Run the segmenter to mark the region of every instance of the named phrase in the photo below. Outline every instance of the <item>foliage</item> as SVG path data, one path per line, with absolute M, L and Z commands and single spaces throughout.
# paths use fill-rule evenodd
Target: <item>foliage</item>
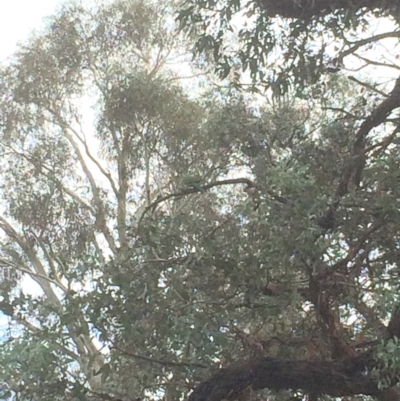
M 386 375 L 380 377 L 379 385 L 381 388 L 385 388 L 390 387 L 393 377 L 398 375 L 398 372 L 400 364 L 400 358 L 398 342 L 398 338 L 396 337 L 386 342 L 381 344 L 378 350 L 378 356 L 383 365 L 380 370 L 385 369 Z M 379 369 L 377 369 L 378 376 L 379 378 Z
M 289 359 L 341 360 L 363 348 L 364 340 L 381 339 L 387 331 L 384 325 L 398 301 L 399 211 L 399 171 L 398 118 L 393 112 L 400 104 L 394 91 L 338 74 L 323 74 L 321 52 L 306 56 L 305 40 L 322 45 L 317 33 L 324 22 L 331 31 L 342 33 L 353 24 L 350 14 L 338 29 L 344 10 L 309 19 L 295 31 L 295 21 L 282 31 L 281 41 L 291 56 L 271 74 L 303 85 L 300 98 L 291 93 L 274 97 L 257 86 L 258 94 L 238 90 L 235 78 L 216 86 L 214 76 L 204 73 L 187 88 L 183 76 L 199 72 L 190 59 L 191 36 L 185 39 L 176 32 L 173 22 L 176 3 L 126 0 L 89 9 L 75 3 L 63 6 L 59 14 L 49 19 L 46 31 L 31 37 L 0 70 L 0 144 L 2 175 L 0 196 L 2 200 L 0 258 L 2 275 L 0 307 L 10 324 L 0 351 L 0 375 L 17 400 L 76 400 L 181 399 L 213 369 L 260 354 Z M 250 68 L 257 73 L 262 51 L 275 47 L 271 32 L 277 28 L 261 12 L 254 29 L 240 35 L 265 50 L 248 49 Z M 267 390 L 249 395 L 250 399 L 304 397 L 300 388 L 276 394 Z M 222 10 L 221 33 L 225 31 L 240 3 L 231 1 Z M 315 66 L 317 73 L 309 83 L 297 69 L 301 63 Z M 186 176 L 201 179 L 201 187 L 182 184 Z M 197 2 L 197 6 L 214 8 L 218 2 Z M 192 17 L 204 18 L 191 7 Z M 246 7 L 257 12 L 252 1 Z M 366 18 L 364 9 L 357 18 Z M 299 38 L 290 44 L 289 37 Z
M 399 38 L 398 25 L 399 21 L 398 4 L 394 1 L 332 1 L 321 0 L 309 1 L 286 0 L 278 2 L 271 0 L 186 0 L 182 4 L 178 18 L 180 27 L 197 38 L 194 49 L 197 56 L 203 54 L 216 63 L 216 69 L 221 77 L 225 77 L 239 66 L 250 75 L 254 82 L 258 84 L 262 82 L 278 96 L 291 90 L 296 89 L 298 95 L 303 94 L 304 89 L 317 82 L 325 74 L 339 71 L 360 60 L 363 68 L 370 67 L 370 58 L 371 50 L 378 49 L 386 39 Z M 374 60 L 372 64 L 396 68 L 390 57 L 386 61 Z M 379 20 L 385 20 L 385 31 L 381 32 L 376 29 Z

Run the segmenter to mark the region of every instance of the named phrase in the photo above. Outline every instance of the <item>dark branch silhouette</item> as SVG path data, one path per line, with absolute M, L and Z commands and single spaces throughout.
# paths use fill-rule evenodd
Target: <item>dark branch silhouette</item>
M 236 398 L 248 389 L 257 390 L 268 388 L 272 390 L 295 389 L 302 390 L 309 393 L 324 394 L 338 397 L 358 394 L 375 395 L 379 393 L 377 382 L 368 375 L 363 375 L 372 365 L 374 361 L 367 356 L 362 356 L 349 361 L 338 362 L 334 361 L 317 362 L 313 361 L 279 360 L 274 358 L 260 357 L 242 364 L 222 369 L 213 376 L 199 385 L 189 397 L 189 401 L 220 401 L 224 399 L 230 400 Z
M 240 364 L 236 364 L 218 371 L 208 379 L 199 384 L 190 396 L 188 401 L 218 401 L 235 399 L 247 390 L 260 390 L 266 388 L 273 390 L 300 390 L 312 394 L 323 394 L 337 397 L 361 394 L 375 396 L 382 400 L 399 400 L 398 393 L 390 389 L 382 391 L 378 388 L 379 377 L 372 374 L 372 369 L 380 367 L 379 361 L 377 361 L 374 348 L 353 357 L 335 361 L 288 360 L 266 357 L 257 357 Z M 400 337 L 400 307 L 396 307 L 393 313 L 387 329 L 387 338 Z M 399 379 L 394 375 L 391 385 L 395 385 Z M 369 343 L 375 346 L 380 340 Z
M 307 20 L 313 17 L 326 15 L 341 9 L 350 9 L 355 12 L 361 9 L 371 10 L 378 9 L 395 13 L 399 8 L 399 4 L 398 0 L 359 0 L 355 1 L 347 0 L 315 0 L 311 1 L 307 0 L 282 0 L 278 1 L 274 0 L 258 0 L 258 4 L 271 16 L 279 16 L 285 18 L 293 18 Z

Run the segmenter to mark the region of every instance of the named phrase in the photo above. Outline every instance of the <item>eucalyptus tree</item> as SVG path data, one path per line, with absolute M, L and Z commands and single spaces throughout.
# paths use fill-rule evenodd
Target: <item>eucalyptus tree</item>
M 329 73 L 361 71 L 371 75 L 371 67 L 378 67 L 395 77 L 398 70 L 397 53 L 398 42 L 399 6 L 397 0 L 362 0 L 357 2 L 328 0 L 290 0 L 278 2 L 271 0 L 225 0 L 221 1 L 209 0 L 184 0 L 178 18 L 181 27 L 198 39 L 194 48 L 197 54 L 205 54 L 215 62 L 220 75 L 224 77 L 240 68 L 249 72 L 255 83 L 262 83 L 272 89 L 276 95 L 295 89 L 297 95 L 309 95 L 307 88 L 319 82 L 321 77 Z
M 222 85 L 206 74 L 189 81 L 185 79 L 209 62 L 205 57 L 192 64 L 188 51 L 199 28 L 186 37 L 176 31 L 174 11 L 181 3 L 134 1 L 106 3 L 91 8 L 72 3 L 48 20 L 46 29 L 32 36 L 1 69 L 0 146 L 2 154 L 1 196 L 2 200 L 0 259 L 2 272 L 0 308 L 10 321 L 0 353 L 3 388 L 22 400 L 82 400 L 183 399 L 193 388 L 192 399 L 217 401 L 242 396 L 252 399 L 356 395 L 383 395 L 378 391 L 397 382 L 396 371 L 382 369 L 383 365 L 397 366 L 398 316 L 395 312 L 398 245 L 398 170 L 397 121 L 391 113 L 399 104 L 396 90 L 373 92 L 373 86 L 332 73 L 281 97 L 240 92 L 235 74 L 229 75 Z M 294 97 L 308 90 L 313 96 Z M 262 86 L 251 88 L 261 93 Z
M 93 394 L 141 392 L 140 377 L 147 375 L 151 384 L 152 372 L 142 370 L 135 380 L 130 371 L 128 381 L 114 369 L 108 381 L 109 363 L 122 360 L 118 369 L 124 370 L 123 356 L 118 355 L 114 358 L 110 349 L 125 330 L 135 333 L 135 307 L 140 311 L 147 297 L 145 289 L 157 283 L 156 272 L 143 276 L 144 282 L 135 282 L 135 276 L 142 276 L 139 265 L 148 257 L 148 251 L 135 240 L 141 210 L 176 176 L 178 156 L 169 157 L 169 149 L 175 146 L 184 151 L 183 139 L 191 147 L 196 140 L 194 135 L 202 117 L 202 108 L 182 92 L 173 69 L 177 62 L 186 62 L 187 48 L 174 29 L 170 3 L 122 1 L 89 9 L 76 4 L 65 6 L 58 15 L 48 19 L 46 28 L 32 36 L 1 69 L 1 138 L 2 170 L 1 263 L 3 270 L 1 308 L 11 325 L 3 345 L 2 360 L 4 388 L 13 391 L 18 399 L 81 399 L 88 388 Z M 118 286 L 124 283 L 138 296 L 133 304 L 129 304 Z M 129 274 L 118 284 L 118 274 L 131 267 Z M 111 310 L 122 314 L 113 316 Z
M 271 297 L 298 296 L 298 306 L 314 314 L 321 337 L 325 336 L 327 348 L 315 350 L 314 356 L 326 362 L 299 361 L 299 357 L 286 361 L 262 357 L 217 373 L 197 387 L 191 400 L 217 400 L 236 397 L 250 388 L 253 392 L 263 388 L 276 389 L 301 389 L 313 399 L 323 394 L 334 396 L 364 394 L 399 400 L 396 388 L 389 388 L 398 381 L 398 297 L 397 293 L 398 271 L 398 230 L 395 222 L 398 217 L 398 109 L 400 105 L 400 84 L 398 56 L 399 36 L 399 6 L 397 1 L 280 1 L 259 0 L 240 1 L 186 0 L 182 4 L 178 18 L 181 29 L 196 37 L 195 54 L 216 67 L 222 78 L 232 78 L 236 87 L 245 88 L 280 99 L 284 95 L 323 107 L 330 123 L 315 130 L 307 123 L 301 125 L 305 137 L 301 142 L 285 141 L 279 163 L 268 154 L 253 161 L 255 185 L 252 191 L 261 207 L 272 189 L 279 209 L 268 215 L 268 223 L 281 216 L 280 224 L 268 224 L 279 228 L 266 248 L 271 256 L 270 243 L 287 242 L 290 247 L 277 253 L 285 275 L 280 280 L 273 279 L 261 292 Z M 257 284 L 269 279 L 271 267 L 269 263 L 255 278 Z M 355 91 L 343 92 L 334 87 L 335 83 L 356 84 Z M 294 287 L 287 284 L 291 277 L 289 272 L 303 282 Z M 284 195 L 288 188 L 283 184 L 290 178 L 293 198 Z M 264 133 L 262 143 L 267 150 L 272 146 Z M 291 324 L 293 338 L 299 332 L 298 323 Z M 294 338 L 287 342 L 277 339 L 281 347 L 295 342 Z M 241 70 L 251 78 L 251 84 L 242 79 Z M 316 332 L 308 328 L 308 336 L 312 338 Z M 280 133 L 275 137 L 287 139 L 287 134 Z M 380 269 L 371 268 L 379 259 Z M 373 339 L 364 342 L 364 334 Z M 310 116 L 320 113 L 313 108 Z M 263 258 L 256 258 L 264 267 Z M 283 115 L 280 124 L 288 119 Z M 383 373 L 383 367 L 392 371 Z
M 1 68 L 0 146 L 2 157 L 1 194 L 2 202 L 0 260 L 2 269 L 0 309 L 9 322 L 1 349 L 2 395 L 22 400 L 159 398 L 163 393 L 166 398 L 179 397 L 193 387 L 193 371 L 209 366 L 222 351 L 221 339 L 214 340 L 218 331 L 202 311 L 209 301 L 205 295 L 222 284 L 212 279 L 215 263 L 197 274 L 190 273 L 205 253 L 218 254 L 227 238 L 215 241 L 216 231 L 233 229 L 242 218 L 231 216 L 238 201 L 248 202 L 248 195 L 240 189 L 253 184 L 247 176 L 233 179 L 227 176 L 233 169 L 247 171 L 242 155 L 253 147 L 251 132 L 258 129 L 258 117 L 248 110 L 243 99 L 229 89 L 212 91 L 205 75 L 188 86 L 185 79 L 193 73 L 188 50 L 190 46 L 174 28 L 174 3 L 139 1 L 119 1 L 86 8 L 76 3 L 65 5 L 57 15 L 48 19 L 45 29 L 32 35 Z M 200 177 L 204 196 L 198 197 L 188 177 Z M 229 188 L 211 193 L 208 186 L 222 179 L 226 180 L 213 186 Z M 212 252 L 204 245 L 215 246 Z

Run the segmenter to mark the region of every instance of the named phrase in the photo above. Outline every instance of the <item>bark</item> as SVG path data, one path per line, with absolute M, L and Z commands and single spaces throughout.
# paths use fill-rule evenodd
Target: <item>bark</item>
M 345 361 L 308 361 L 282 360 L 266 357 L 259 357 L 242 364 L 233 366 L 220 370 L 213 376 L 199 385 L 189 397 L 189 401 L 220 401 L 224 399 L 231 400 L 236 398 L 247 389 L 257 390 L 268 388 L 273 390 L 296 389 L 315 394 L 324 394 L 336 397 L 349 396 L 358 394 L 371 395 L 379 395 L 376 379 L 365 373 L 373 367 L 374 363 L 373 358 L 367 354 Z
M 379 401 L 399 401 L 400 399 L 400 388 L 396 387 L 392 387 L 392 388 L 386 390 L 381 394 L 377 397 Z
M 241 364 L 237 364 L 220 370 L 208 379 L 199 384 L 190 396 L 188 401 L 212 401 L 233 400 L 237 398 L 247 390 L 260 390 L 266 388 L 273 390 L 301 390 L 306 393 L 316 395 L 329 395 L 334 397 L 353 396 L 358 394 L 375 396 L 381 401 L 400 401 L 400 391 L 396 386 L 380 392 L 377 385 L 379 379 L 371 374 L 374 367 L 380 367 L 375 358 L 374 348 L 357 356 L 337 361 L 285 360 L 267 357 L 258 357 Z M 396 337 L 400 338 L 400 307 L 396 307 L 392 315 L 387 330 L 388 338 Z M 391 385 L 395 386 L 400 378 L 394 377 Z

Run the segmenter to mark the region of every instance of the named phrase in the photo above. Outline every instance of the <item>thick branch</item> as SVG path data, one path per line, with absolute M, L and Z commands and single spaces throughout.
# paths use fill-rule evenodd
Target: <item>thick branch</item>
M 363 159 L 365 143 L 366 138 L 372 129 L 383 123 L 392 111 L 400 107 L 400 78 L 398 78 L 392 91 L 389 97 L 384 100 L 364 121 L 356 134 L 355 141 L 353 146 L 351 158 L 344 168 L 335 195 L 336 200 L 338 200 L 348 192 L 348 186 L 352 175 L 360 176 L 360 175 L 365 163 Z
M 307 393 L 318 394 L 324 394 L 336 397 L 348 396 L 360 394 L 377 396 L 381 401 L 400 401 L 400 396 L 392 387 L 384 391 L 379 391 L 377 385 L 379 378 L 373 377 L 369 374 L 377 364 L 373 357 L 373 350 L 357 356 L 339 361 L 280 360 L 275 358 L 261 357 L 250 360 L 245 363 L 236 365 L 220 370 L 210 378 L 198 385 L 190 396 L 188 401 L 220 401 L 224 399 L 231 400 L 236 398 L 248 389 L 257 390 L 267 388 L 273 390 L 301 390 Z M 388 331 L 389 338 L 393 336 L 400 336 L 400 305 L 394 311 L 390 320 Z
M 111 250 L 115 254 L 117 254 L 117 246 L 107 224 L 104 205 L 95 179 L 86 162 L 78 145 L 74 138 L 76 131 L 72 130 L 70 126 L 62 119 L 58 113 L 52 110 L 49 110 L 55 118 L 58 124 L 62 129 L 66 139 L 68 140 L 74 150 L 83 171 L 91 186 L 93 197 L 93 202 L 96 206 L 96 226 L 100 229 L 106 240 Z
M 118 228 L 119 239 L 121 246 L 122 250 L 128 250 L 128 242 L 126 230 L 126 206 L 128 187 L 128 172 L 127 163 L 130 150 L 130 136 L 129 132 L 125 132 L 123 136 L 122 142 L 121 151 L 118 155 L 118 180 L 119 186 L 117 198 L 118 204 L 117 214 Z
M 338 58 L 339 60 L 343 60 L 343 58 L 347 56 L 355 53 L 355 51 L 359 49 L 359 48 L 384 39 L 391 38 L 397 38 L 400 36 L 400 32 L 396 31 L 391 31 L 393 32 L 388 32 L 377 35 L 367 38 L 354 42 L 347 42 L 347 44 L 352 46 L 350 48 L 340 53 L 339 57 Z
M 181 198 L 189 194 L 197 193 L 199 191 L 196 189 L 188 188 L 176 193 L 171 193 L 157 198 L 149 205 L 145 208 L 139 220 L 140 223 L 146 214 L 146 213 L 153 209 L 158 205 L 163 202 L 172 198 Z M 204 191 L 214 187 L 226 185 L 230 185 L 243 184 L 248 187 L 256 187 L 256 184 L 252 181 L 246 178 L 239 178 L 235 179 L 230 179 L 217 181 L 207 184 L 201 186 Z M 274 194 L 269 194 L 276 200 L 282 203 L 287 203 L 286 199 Z
M 365 164 L 366 153 L 372 148 L 366 148 L 366 140 L 371 130 L 377 127 L 381 124 L 387 121 L 387 117 L 396 109 L 400 107 L 400 77 L 396 81 L 393 89 L 385 100 L 383 100 L 363 122 L 356 133 L 350 156 L 343 167 L 335 192 L 333 196 L 333 201 L 323 217 L 319 221 L 319 226 L 325 230 L 333 228 L 335 217 L 335 213 L 339 205 L 341 198 L 348 193 L 350 182 L 356 187 L 359 186 Z
M 90 150 L 88 142 L 85 135 L 80 121 L 77 115 L 74 116 L 79 125 L 81 133 L 78 133 L 73 127 L 69 125 L 69 128 L 82 144 L 84 146 L 85 152 L 87 156 L 97 167 L 102 174 L 108 181 L 115 195 L 115 196 L 119 195 L 114 181 L 112 178 L 111 173 L 107 171 L 103 168 L 101 164 L 92 154 Z
M 273 390 L 294 389 L 300 389 L 308 393 L 325 394 L 337 397 L 354 395 L 358 394 L 371 395 L 379 394 L 376 381 L 369 376 L 362 375 L 366 368 L 373 366 L 373 361 L 364 356 L 341 362 L 331 361 L 322 362 L 314 361 L 281 360 L 273 358 L 260 357 L 242 364 L 223 369 L 207 380 L 197 386 L 189 398 L 189 401 L 220 401 L 224 399 L 230 400 L 236 398 L 247 389 L 257 390 L 268 388 Z
M 355 1 L 345 0 L 316 0 L 312 1 L 306 0 L 283 0 L 279 1 L 273 0 L 258 0 L 258 4 L 271 16 L 279 16 L 285 18 L 294 18 L 303 20 L 307 20 L 313 17 L 326 15 L 340 9 L 351 9 L 355 12 L 361 9 L 374 10 L 374 9 L 387 10 L 393 9 L 396 10 L 398 6 L 398 0 L 359 0 Z

